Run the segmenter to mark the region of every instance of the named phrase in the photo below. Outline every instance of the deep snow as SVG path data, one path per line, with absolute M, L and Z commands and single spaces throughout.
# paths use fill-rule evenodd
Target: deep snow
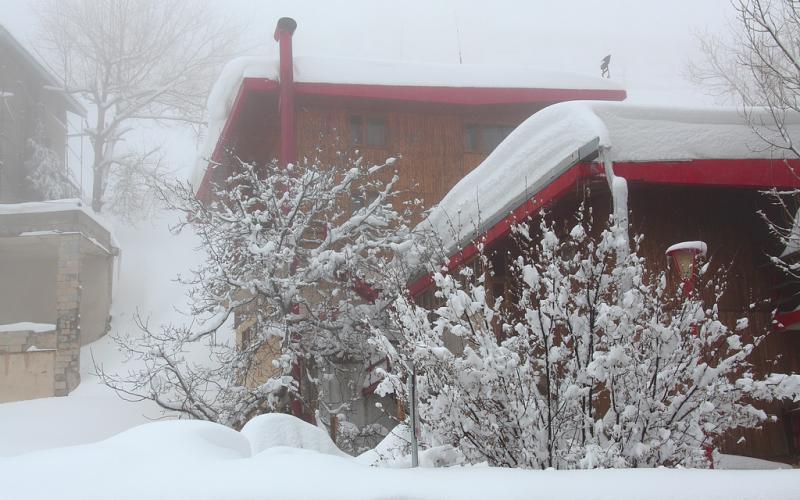
M 407 469 L 370 467 L 350 458 L 324 452 L 325 443 L 318 442 L 315 428 L 292 417 L 283 420 L 267 419 L 247 433 L 240 433 L 220 425 L 201 421 L 170 421 L 140 426 L 100 443 L 38 452 L 0 461 L 0 480 L 3 484 L 3 498 L 80 500 L 103 499 L 187 499 L 198 500 L 318 498 L 365 499 L 410 498 L 418 499 L 473 498 L 588 500 L 664 500 L 687 499 L 720 500 L 796 500 L 800 485 L 800 472 L 792 470 L 747 471 L 651 469 L 622 470 L 546 471 L 499 469 L 484 466 Z M 289 429 L 297 438 L 285 443 L 316 442 L 320 447 L 292 448 L 285 446 L 260 447 L 252 444 L 281 441 L 279 434 Z

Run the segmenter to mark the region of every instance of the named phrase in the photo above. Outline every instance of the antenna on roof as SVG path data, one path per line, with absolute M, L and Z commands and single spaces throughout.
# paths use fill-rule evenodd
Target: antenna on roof
M 606 55 L 601 61 L 600 70 L 601 68 L 601 77 L 610 78 L 610 66 L 611 54 Z
M 463 64 L 462 49 L 461 47 L 460 32 L 457 14 L 457 12 L 454 5 L 453 11 L 456 31 L 457 41 L 457 45 L 459 64 Z

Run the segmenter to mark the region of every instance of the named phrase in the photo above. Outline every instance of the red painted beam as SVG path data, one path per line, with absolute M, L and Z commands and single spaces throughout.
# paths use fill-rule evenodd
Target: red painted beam
M 781 189 L 800 188 L 800 160 L 738 159 L 726 160 L 709 159 L 672 162 L 614 162 L 614 173 L 628 181 L 693 186 L 732 188 L 767 189 L 774 187 Z M 581 163 L 569 170 L 490 229 L 482 236 L 484 244 L 488 247 L 509 233 L 511 225 L 537 213 L 543 206 L 559 198 L 571 188 L 579 179 L 604 173 L 603 165 Z M 477 255 L 477 247 L 473 242 L 451 256 L 448 266 L 450 272 Z M 412 296 L 417 296 L 432 284 L 432 276 L 427 275 L 410 284 L 408 289 Z
M 310 96 L 314 95 L 358 98 L 370 100 L 394 100 L 398 101 L 466 105 L 492 105 L 505 104 L 548 103 L 572 100 L 607 100 L 618 101 L 626 99 L 626 92 L 622 90 L 578 89 L 503 88 L 412 86 L 298 82 L 295 85 L 297 94 Z
M 749 188 L 766 189 L 774 187 L 785 189 L 800 187 L 800 160 L 740 159 L 705 159 L 699 160 L 668 162 L 614 162 L 614 173 L 630 181 L 699 186 L 714 186 L 732 188 Z
M 591 163 L 579 163 L 560 176 L 538 193 L 523 203 L 476 240 L 482 242 L 487 248 L 507 236 L 514 224 L 524 221 L 530 216 L 535 216 L 541 208 L 558 199 L 574 187 L 579 180 L 591 175 Z M 471 243 L 451 256 L 447 266 L 448 271 L 453 271 L 478 254 L 478 249 L 475 243 Z M 416 297 L 433 283 L 432 275 L 426 275 L 412 283 L 408 286 L 408 290 L 412 297 Z
M 773 331 L 783 331 L 787 329 L 800 323 L 800 310 L 776 314 L 775 319 L 775 323 L 773 323 Z

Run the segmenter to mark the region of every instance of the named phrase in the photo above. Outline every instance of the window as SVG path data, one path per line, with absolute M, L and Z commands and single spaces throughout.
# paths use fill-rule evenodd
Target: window
M 490 153 L 514 130 L 514 126 L 498 125 L 485 125 L 471 124 L 464 127 L 464 142 L 465 150 L 469 152 Z
M 350 143 L 353 146 L 357 146 L 377 148 L 384 148 L 387 144 L 387 139 L 386 122 L 385 117 L 377 115 L 351 115 L 349 119 Z

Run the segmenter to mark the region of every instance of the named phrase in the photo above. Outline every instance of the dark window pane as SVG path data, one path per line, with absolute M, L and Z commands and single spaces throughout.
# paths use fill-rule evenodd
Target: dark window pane
M 479 136 L 479 127 L 474 125 L 467 125 L 464 130 L 464 146 L 467 151 L 480 151 Z
M 364 142 L 363 119 L 360 115 L 351 115 L 349 121 L 350 141 L 351 145 L 362 145 Z
M 378 117 L 369 117 L 367 120 L 366 142 L 367 146 L 382 147 L 386 145 L 386 128 L 385 119 Z
M 492 151 L 500 144 L 507 134 L 506 127 L 492 126 L 483 127 L 483 147 L 483 151 L 488 152 Z

